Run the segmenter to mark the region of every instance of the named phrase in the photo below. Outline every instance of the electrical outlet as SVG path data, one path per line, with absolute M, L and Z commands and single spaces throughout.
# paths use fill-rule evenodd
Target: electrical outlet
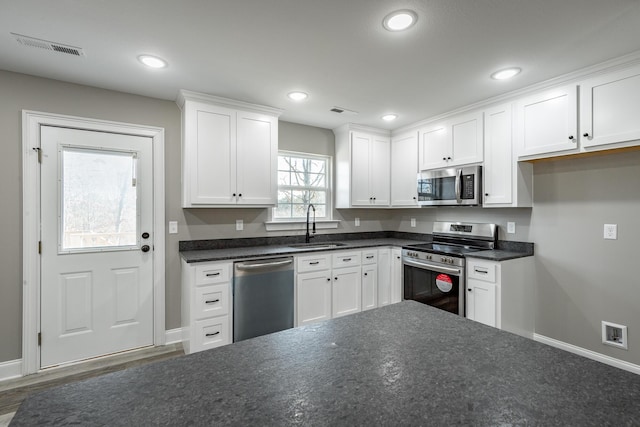
M 515 234 L 516 223 L 514 222 L 507 222 L 507 233 L 511 234 Z
M 617 239 L 617 224 L 604 224 L 604 239 L 608 239 L 615 240 Z
M 243 221 L 242 219 L 238 219 L 237 221 L 236 219 L 236 231 L 243 231 Z
M 416 220 L 415 218 L 411 218 L 410 222 L 411 226 L 412 227 L 416 227 Z
M 178 225 L 177 221 L 169 221 L 169 234 L 177 234 L 178 232 Z
M 355 219 L 355 227 L 359 227 L 360 225 L 360 219 L 361 218 L 357 217 Z
M 627 335 L 627 326 L 615 324 L 610 322 L 602 321 L 602 344 L 608 345 L 628 350 Z

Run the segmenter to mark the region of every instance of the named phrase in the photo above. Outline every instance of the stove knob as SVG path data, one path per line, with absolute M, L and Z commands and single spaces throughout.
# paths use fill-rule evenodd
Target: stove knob
M 445 257 L 441 257 L 440 261 L 443 262 L 447 263 L 446 262 L 446 258 Z

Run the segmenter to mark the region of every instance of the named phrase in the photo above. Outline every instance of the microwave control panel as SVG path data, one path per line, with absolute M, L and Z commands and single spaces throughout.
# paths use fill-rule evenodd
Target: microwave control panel
M 462 199 L 475 199 L 475 175 L 470 174 L 462 176 L 463 184 L 462 186 L 463 190 L 461 196 Z

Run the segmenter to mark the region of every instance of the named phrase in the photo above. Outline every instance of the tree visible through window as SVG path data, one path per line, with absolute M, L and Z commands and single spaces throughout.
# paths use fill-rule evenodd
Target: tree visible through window
M 313 204 L 316 210 L 316 218 L 328 218 L 330 209 L 330 190 L 329 157 L 318 156 L 296 153 L 289 153 L 281 152 L 278 158 L 278 206 L 274 210 L 273 218 L 277 220 L 306 218 L 306 213 L 309 203 Z

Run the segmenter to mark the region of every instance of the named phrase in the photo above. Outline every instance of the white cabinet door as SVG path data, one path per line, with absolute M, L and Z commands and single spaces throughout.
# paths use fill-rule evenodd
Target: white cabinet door
M 356 206 L 370 206 L 372 202 L 372 194 L 370 190 L 370 168 L 371 160 L 370 158 L 371 152 L 370 148 L 372 143 L 373 137 L 367 134 L 357 132 L 353 132 L 351 146 L 351 205 Z
M 403 301 L 403 294 L 404 290 L 403 283 L 402 250 L 398 248 L 393 248 L 391 252 L 391 303 L 395 303 Z
M 482 162 L 483 158 L 483 122 L 482 111 L 453 118 L 450 121 L 449 127 L 451 130 L 451 142 L 452 146 L 448 166 L 458 166 L 462 165 Z
M 237 115 L 237 170 L 236 181 L 237 203 L 244 205 L 257 205 L 264 206 L 276 204 L 277 183 L 276 185 L 278 144 L 277 118 L 271 116 L 239 111 Z
M 355 313 L 361 311 L 361 266 L 336 269 L 333 270 L 332 303 L 332 311 L 333 317 L 338 317 Z
M 501 204 L 509 204 L 513 202 L 512 193 L 514 160 L 512 156 L 512 109 L 511 104 L 505 104 L 485 111 L 485 150 L 483 176 L 484 186 L 484 205 Z
M 431 125 L 425 128 L 420 131 L 419 160 L 419 170 L 425 170 L 446 167 L 451 159 L 451 132 L 446 123 L 439 123 L 441 124 Z
M 385 137 L 373 136 L 370 146 L 370 163 L 369 172 L 370 190 L 374 205 L 381 206 L 389 206 L 390 202 L 390 139 Z
M 236 111 L 230 109 L 197 102 L 187 102 L 185 106 L 184 119 L 184 158 L 183 171 L 184 177 L 183 206 L 215 204 L 226 204 L 235 203 L 236 169 Z
M 378 305 L 378 289 L 378 268 L 376 264 L 362 265 L 362 311 L 376 308 Z
M 492 283 L 471 279 L 469 279 L 467 285 L 467 318 L 491 326 L 496 327 L 496 285 Z
M 331 319 L 332 315 L 332 288 L 331 271 L 326 271 L 310 272 L 297 275 L 297 322 L 298 326 L 305 325 L 325 320 Z
M 607 74 L 580 83 L 580 125 L 582 138 L 581 142 L 583 147 L 601 147 L 606 150 L 606 145 L 636 140 L 640 140 L 640 67 L 634 67 L 629 69 Z
M 391 141 L 391 205 L 395 207 L 406 206 L 417 207 L 417 188 L 416 188 L 418 168 L 417 160 L 418 154 L 418 132 L 410 132 L 410 133 L 394 137 Z
M 577 120 L 577 86 L 571 85 L 527 97 L 517 102 L 516 107 L 516 139 L 519 157 L 537 156 L 544 157 L 544 155 L 565 151 L 568 153 L 577 151 L 578 145 Z
M 391 249 L 387 248 L 378 249 L 378 258 L 377 271 L 378 285 L 377 290 L 378 306 L 383 306 L 391 303 L 392 286 L 391 267 Z

